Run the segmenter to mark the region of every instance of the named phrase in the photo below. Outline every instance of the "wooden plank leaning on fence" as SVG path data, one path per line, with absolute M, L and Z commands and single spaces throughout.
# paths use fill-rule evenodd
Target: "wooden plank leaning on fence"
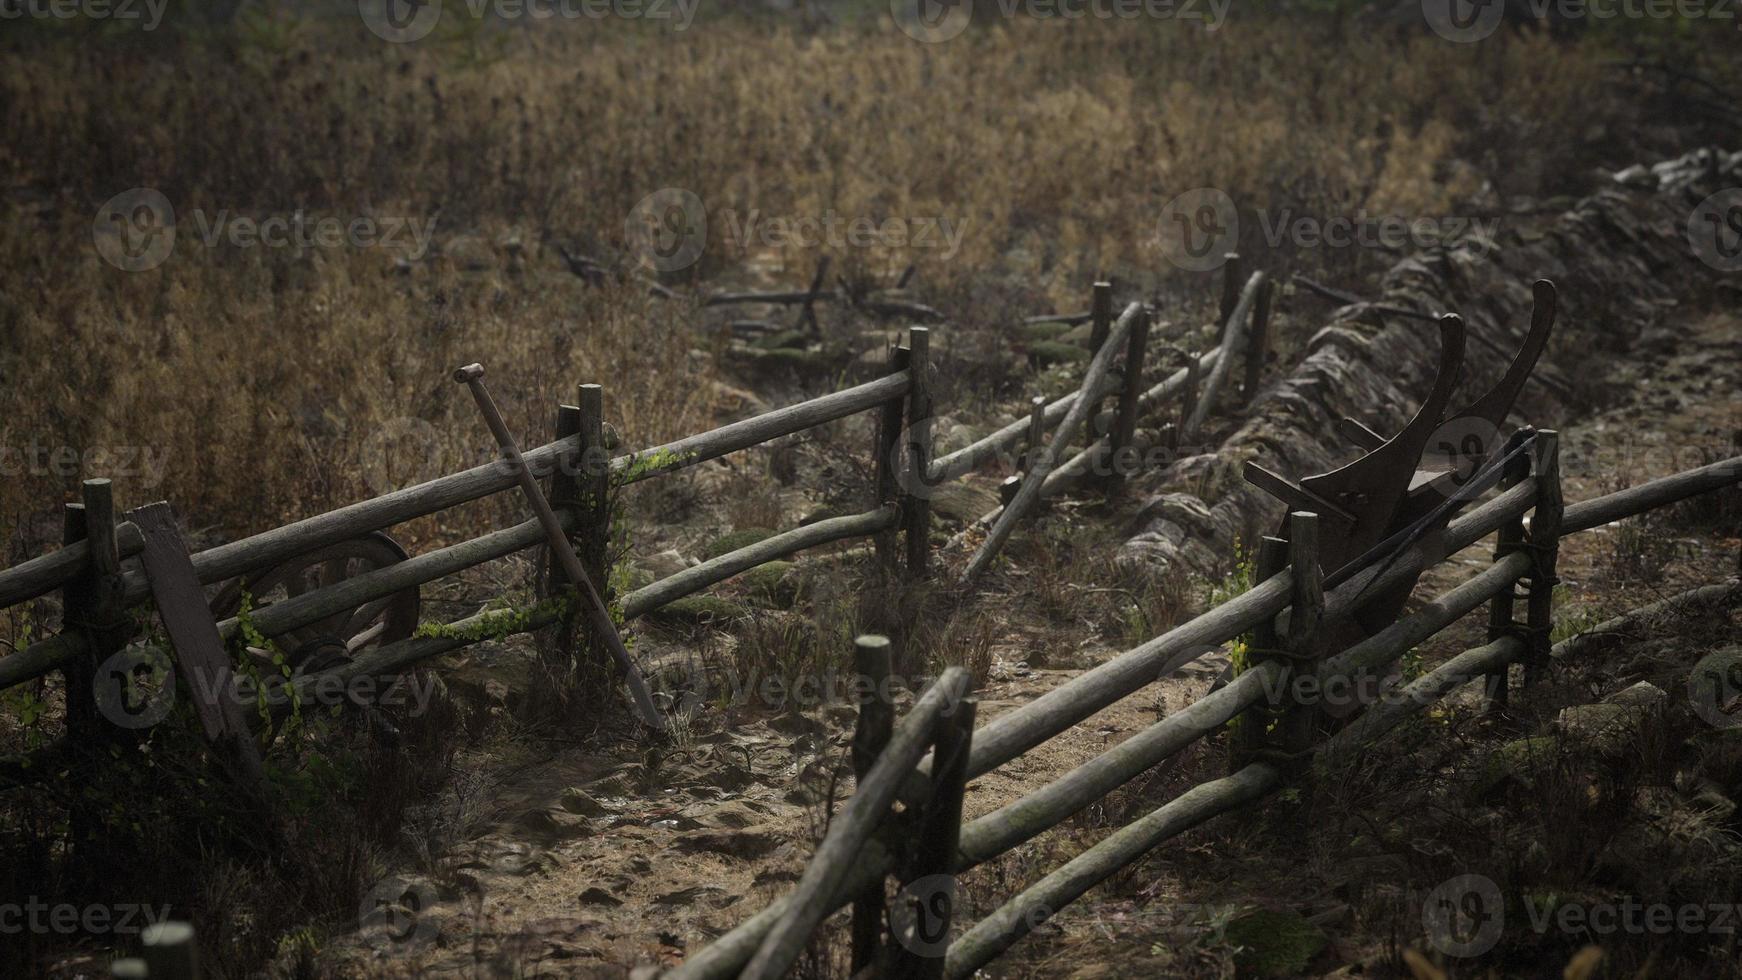
M 142 558 L 157 609 L 171 644 L 179 680 L 190 697 L 206 737 L 213 746 L 220 762 L 250 796 L 264 777 L 259 750 L 240 705 L 233 697 L 234 671 L 192 565 L 185 542 L 168 503 L 160 502 L 133 510 L 130 517 L 143 531 L 145 544 Z
M 969 687 L 969 675 L 960 667 L 948 668 L 922 696 L 894 732 L 884 750 L 841 812 L 836 814 L 778 921 L 765 937 L 740 976 L 771 980 L 784 976 L 802 953 L 813 932 L 835 908 L 832 899 L 848 881 L 851 870 L 862 860 L 860 852 L 889 814 L 901 783 L 935 740 L 938 720 L 963 702 Z
M 1098 390 L 1109 373 L 1117 350 L 1140 318 L 1146 315 L 1141 304 L 1131 303 L 1122 313 L 1106 341 L 1094 357 L 1079 388 L 1079 396 L 1045 449 L 1031 467 L 1012 501 L 1005 507 L 961 576 L 961 584 L 971 587 L 988 568 L 1019 521 L 1040 497 L 1047 477 L 1058 462 L 1063 450 L 1075 437 L 1097 402 L 1088 394 Z

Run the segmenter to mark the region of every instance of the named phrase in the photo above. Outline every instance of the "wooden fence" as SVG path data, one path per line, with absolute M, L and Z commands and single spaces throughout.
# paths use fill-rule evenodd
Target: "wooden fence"
M 1573 653 L 1573 640 L 1551 649 L 1552 594 L 1559 538 L 1742 482 L 1741 456 L 1576 504 L 1562 503 L 1557 433 L 1535 431 L 1524 470 L 1507 473 L 1510 485 L 1445 528 L 1362 568 L 1327 591 L 1318 574 L 1316 515 L 1294 512 L 1288 542 L 1269 538 L 1260 554 L 1264 573 L 1251 590 L 972 730 L 934 736 L 934 754 L 914 765 L 918 732 L 938 729 L 939 702 L 962 696 L 948 675 L 916 705 L 879 759 L 870 755 L 886 738 L 892 706 L 863 704 L 854 760 L 862 781 L 834 822 L 796 889 L 663 975 L 669 980 L 778 977 L 803 949 L 811 929 L 851 902 L 854 976 L 970 977 L 1051 916 L 1160 844 L 1206 821 L 1249 804 L 1303 777 L 1314 760 L 1346 756 L 1467 681 L 1486 678 L 1489 702 L 1504 699 L 1510 665 L 1522 662 L 1528 685 L 1554 657 Z M 1194 787 L 1075 857 L 949 940 L 956 877 L 1055 826 L 1186 747 L 1243 715 L 1240 732 L 1264 735 L 1235 739 L 1229 775 Z M 1222 644 L 1250 634 L 1257 657 L 1229 683 L 1029 794 L 961 825 L 961 784 L 1007 763 Z M 1420 643 L 1486 603 L 1490 608 L 1489 640 L 1416 679 L 1316 746 L 1309 743 L 1315 726 L 1288 723 L 1313 710 L 1307 693 L 1386 667 Z M 1365 596 L 1380 594 L 1497 531 L 1495 562 L 1380 632 L 1320 660 L 1285 656 L 1309 649 L 1316 632 L 1348 616 Z M 876 659 L 860 656 L 861 690 L 875 690 Z M 1513 586 L 1528 582 L 1524 622 L 1515 619 Z M 897 906 L 885 909 L 886 877 L 898 883 Z M 923 933 L 899 925 L 929 912 Z
M 645 450 L 611 456 L 603 441 L 603 388 L 581 384 L 577 404 L 558 406 L 555 441 L 524 452 L 525 467 L 542 481 L 593 582 L 606 582 L 610 487 L 641 482 L 864 412 L 875 412 L 873 505 L 863 512 L 797 527 L 718 556 L 617 597 L 622 617 L 633 619 L 768 562 L 825 544 L 871 537 L 886 568 L 920 579 L 930 574 L 930 490 L 1028 445 L 1017 505 L 986 515 L 1002 537 L 1038 495 L 1057 493 L 1133 446 L 1136 418 L 1175 398 L 1199 410 L 1215 398 L 1215 384 L 1244 342 L 1246 357 L 1260 364 L 1266 351 L 1245 341 L 1265 331 L 1243 327 L 1255 312 L 1225 310 L 1224 342 L 1146 389 L 1142 373 L 1151 309 L 1134 302 L 1114 318 L 1111 286 L 1099 282 L 1093 289 L 1090 368 L 1080 388 L 954 452 L 934 458 L 931 422 L 935 413 L 928 328 L 910 328 L 906 343 L 891 350 L 886 371 L 874 380 Z M 78 707 L 94 702 L 97 665 L 128 646 L 136 629 L 129 610 L 154 600 L 163 613 L 165 583 L 148 576 L 143 559 L 148 543 L 138 510 L 116 519 L 108 480 L 85 480 L 82 502 L 67 505 L 63 547 L 0 572 L 0 608 L 61 591 L 64 625 L 61 632 L 0 658 L 0 690 L 60 670 L 67 676 L 68 736 L 42 751 L 44 758 L 63 752 L 100 722 Z M 184 608 L 203 586 L 239 581 L 381 532 L 394 525 L 516 488 L 519 473 L 500 459 L 189 555 L 170 521 Z M 234 614 L 214 624 L 218 640 L 228 641 L 246 627 L 268 639 L 392 600 L 448 575 L 540 545 L 545 539 L 538 521 L 529 521 L 321 584 L 251 611 L 246 625 Z M 485 611 L 436 629 L 367 647 L 340 663 L 295 677 L 296 693 L 304 698 L 324 679 L 391 676 L 490 636 L 538 630 L 564 621 L 558 606 L 543 603 L 509 625 Z M 197 622 L 198 641 L 172 647 L 179 676 L 223 682 L 230 668 Z M 1109 397 L 1115 403 L 1089 445 L 1061 466 L 1055 461 Z M 236 742 L 242 725 L 257 726 L 257 718 L 205 718 L 211 740 Z M 0 759 L 0 782 L 34 779 L 53 767 Z M 809 291 L 782 298 L 809 304 L 819 298 L 821 275 Z M 720 302 L 768 301 L 757 295 L 719 297 Z M 989 545 L 976 560 L 981 567 L 998 549 Z M 1210 384 L 1200 396 L 1197 379 L 1212 371 Z M 195 657 L 183 646 L 200 646 L 206 653 Z

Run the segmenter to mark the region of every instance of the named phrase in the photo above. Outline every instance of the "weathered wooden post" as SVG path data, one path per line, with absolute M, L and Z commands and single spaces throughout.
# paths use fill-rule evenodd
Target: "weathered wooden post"
M 1228 328 L 1229 320 L 1235 308 L 1244 281 L 1242 256 L 1237 252 L 1229 252 L 1224 254 L 1222 291 L 1219 302 L 1218 322 L 1224 331 Z
M 1046 400 L 1043 396 L 1034 396 L 1029 404 L 1031 409 L 1023 448 L 1020 452 L 1016 461 L 1017 473 L 1005 478 L 999 485 L 1000 504 L 1006 506 L 1015 498 L 1021 487 L 1024 475 L 1030 470 L 1045 448 L 1045 421 L 1044 416 Z
M 577 484 L 580 521 L 576 536 L 577 554 L 586 572 L 598 585 L 602 598 L 610 602 L 611 561 L 610 557 L 611 517 L 609 453 L 604 434 L 603 387 L 596 383 L 578 385 L 578 418 L 582 452 Z M 593 663 L 606 664 L 609 655 L 595 639 Z
M 1538 680 L 1548 665 L 1553 631 L 1553 591 L 1557 583 L 1558 548 L 1564 511 L 1558 451 L 1558 430 L 1537 430 L 1535 450 L 1535 470 L 1538 482 L 1538 496 L 1530 521 L 1529 542 L 1534 564 L 1530 576 L 1527 603 L 1527 624 L 1530 647 L 1524 666 L 1524 682 L 1528 684 Z
M 928 577 L 931 479 L 934 434 L 932 430 L 933 402 L 929 381 L 929 328 L 915 326 L 909 329 L 911 379 L 907 415 L 909 485 L 905 500 L 905 527 L 908 575 L 916 581 Z
M 891 975 L 919 980 L 942 980 L 957 891 L 955 865 L 959 848 L 962 812 L 977 704 L 965 698 L 952 711 L 939 718 L 934 730 L 934 757 L 931 792 L 921 814 L 917 843 L 900 896 L 910 903 L 912 933 L 903 937 Z
M 1284 696 L 1281 690 L 1272 690 L 1266 701 L 1254 705 L 1238 715 L 1235 736 L 1230 745 L 1229 772 L 1236 772 L 1259 757 L 1270 744 L 1270 727 L 1282 710 Z M 1244 670 L 1252 670 L 1269 661 L 1280 659 L 1281 645 L 1274 618 L 1267 618 L 1253 629 L 1246 647 Z M 1289 543 L 1281 538 L 1267 535 L 1262 538 L 1255 559 L 1253 582 L 1255 586 L 1281 573 L 1288 563 Z
M 890 740 L 894 719 L 891 683 L 891 645 L 887 636 L 861 635 L 855 641 L 856 701 L 859 713 L 851 747 L 856 783 L 863 780 Z M 852 904 L 852 973 L 857 976 L 861 971 L 878 966 L 878 957 L 883 948 L 883 927 L 885 915 L 885 888 L 880 878 L 876 885 L 855 897 Z
M 585 465 L 584 448 L 571 466 L 560 463 L 553 468 L 549 484 L 549 496 L 553 510 L 576 521 L 569 539 L 580 548 L 579 530 L 581 519 L 579 476 Z M 574 633 L 577 611 L 571 610 L 564 618 L 555 635 L 555 651 L 562 661 L 561 668 L 565 691 L 571 690 L 580 672 Z M 543 595 L 548 598 L 574 588 L 554 551 L 547 548 Z M 560 404 L 557 411 L 554 434 L 558 440 L 577 436 L 581 428 L 581 411 L 579 406 Z
M 1150 311 L 1139 317 L 1128 335 L 1123 378 L 1108 446 L 1108 471 L 1105 477 L 1105 486 L 1109 495 L 1116 493 L 1127 474 L 1122 471 L 1121 454 L 1132 446 L 1143 390 L 1142 380 L 1148 335 L 1154 312 Z
M 1313 669 L 1315 643 L 1325 607 L 1322 571 L 1319 558 L 1319 534 L 1318 515 L 1307 510 L 1290 513 L 1289 562 L 1291 573 L 1291 600 L 1288 632 L 1284 646 L 1289 663 L 1290 684 L 1305 671 Z M 1311 748 L 1316 707 L 1300 702 L 1298 689 L 1293 692 L 1279 727 L 1279 745 L 1291 760 L 1303 758 Z
M 125 613 L 116 520 L 110 479 L 94 478 L 81 482 L 81 502 L 67 504 L 63 513 L 63 543 L 68 545 L 83 541 L 88 547 L 88 564 L 83 573 L 63 589 L 63 628 L 79 633 L 85 650 L 64 668 L 68 736 L 73 743 L 94 749 L 101 741 L 114 738 L 120 731 L 99 716 L 96 685 L 105 681 L 95 675 L 103 661 L 124 648 L 135 627 Z
M 898 468 L 901 464 L 903 401 L 894 397 L 880 407 L 874 447 L 874 504 L 879 505 L 895 502 L 904 502 L 906 494 L 902 488 Z M 878 533 L 874 540 L 874 547 L 881 567 L 892 576 L 899 564 L 897 543 L 899 524 Z M 908 369 L 911 363 L 911 350 L 905 345 L 897 345 L 889 351 L 887 374 L 896 374 Z
M 1490 603 L 1487 639 L 1491 642 L 1517 632 L 1514 620 L 1515 587 L 1510 585 L 1494 596 Z M 1509 668 L 1504 667 L 1485 677 L 1484 714 L 1495 715 L 1504 712 L 1509 700 Z M 1500 561 L 1524 547 L 1525 537 L 1522 516 L 1508 519 L 1497 531 L 1494 559 Z M 1530 459 L 1522 456 L 1507 465 L 1499 486 L 1504 489 L 1515 485 L 1529 474 Z
M 1189 441 L 1186 437 L 1186 429 L 1196 409 L 1201 378 L 1201 359 L 1196 352 L 1182 352 L 1175 348 L 1176 354 L 1185 361 L 1186 379 L 1181 393 L 1180 411 L 1169 436 L 1169 449 L 1177 460 L 1183 447 L 1189 451 Z
M 143 957 L 151 980 L 198 980 L 199 972 L 194 930 L 190 923 L 179 921 L 165 921 L 146 926 L 142 933 Z
M 1109 335 L 1114 317 L 1112 288 L 1109 281 L 1097 281 L 1092 285 L 1091 306 L 1091 332 L 1089 346 L 1091 355 L 1098 353 Z
M 812 336 L 820 336 L 821 332 L 814 306 L 822 291 L 831 263 L 831 256 L 825 255 L 820 258 L 810 286 L 806 293 L 793 329 L 803 331 Z
M 1025 473 L 1033 464 L 1045 447 L 1045 415 L 1046 399 L 1042 396 L 1036 395 L 1031 399 L 1028 426 L 1025 437 L 1025 444 L 1018 461 L 1017 469 Z
M 1251 327 L 1248 337 L 1243 388 L 1244 398 L 1248 404 L 1255 398 L 1260 382 L 1264 364 L 1268 355 L 1269 337 L 1269 323 L 1274 283 L 1267 279 L 1261 284 L 1255 303 Z

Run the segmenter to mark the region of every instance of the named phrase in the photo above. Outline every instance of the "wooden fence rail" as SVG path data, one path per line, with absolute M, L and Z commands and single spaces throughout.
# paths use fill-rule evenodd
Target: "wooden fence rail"
M 958 478 L 1007 451 L 1034 428 L 1032 414 L 961 450 L 932 461 L 927 420 L 933 413 L 926 328 L 915 327 L 881 378 L 637 452 L 607 453 L 600 431 L 603 393 L 599 385 L 581 385 L 579 405 L 559 408 L 556 440 L 524 452 L 524 467 L 533 478 L 548 479 L 558 525 L 604 581 L 602 488 L 636 483 L 869 410 L 878 416 L 873 509 L 784 531 L 619 596 L 619 610 L 629 620 L 768 562 L 825 544 L 870 536 L 890 558 L 894 534 L 906 535 L 906 574 L 917 579 L 927 574 L 929 505 L 919 488 Z M 192 578 L 206 586 L 265 573 L 299 557 L 516 487 L 517 468 L 499 460 L 388 493 L 189 555 Z M 539 521 L 530 520 L 311 588 L 250 611 L 250 627 L 269 638 L 391 600 L 444 577 L 546 543 Z M 146 537 L 132 521 L 97 513 L 94 523 L 76 506 L 69 510 L 68 539 L 60 550 L 0 571 L 0 607 L 66 589 L 73 604 L 86 602 L 88 576 L 103 584 L 103 599 L 112 614 L 150 600 L 153 587 L 139 559 Z M 1042 433 L 1074 414 L 1081 420 L 1108 395 L 1122 395 L 1115 429 L 1048 475 L 1037 492 L 1046 496 L 1069 488 L 1134 425 L 1136 414 L 1172 397 L 1192 398 L 1189 381 L 1218 362 L 1216 350 L 1150 388 L 1142 388 L 1142 343 L 1136 340 L 1116 351 L 1141 308 L 1134 304 L 1111 340 L 1110 287 L 1097 283 L 1095 303 L 1107 315 L 1089 384 L 1041 409 Z M 536 631 L 567 622 L 564 615 L 544 603 L 512 619 L 485 611 L 419 635 L 362 648 L 344 663 L 293 677 L 294 689 L 306 698 L 323 679 L 391 675 L 489 637 Z M 71 627 L 0 659 L 0 690 L 57 670 L 68 673 L 70 700 L 86 701 L 96 663 L 123 648 L 132 626 L 102 631 Z M 32 768 L 28 761 L 0 760 L 0 776 L 14 780 Z M 243 623 L 234 615 L 215 624 L 221 640 L 233 642 Z M 55 758 L 69 747 L 63 738 L 40 755 Z M 1121 352 L 1130 371 L 1111 370 Z M 53 767 L 35 766 L 37 777 Z M 565 642 L 560 654 L 575 656 Z
M 1219 645 L 1269 621 L 1287 635 L 1297 586 L 1286 568 L 1247 592 L 1007 713 L 974 732 L 964 778 L 987 773 Z M 1384 592 L 1535 509 L 1547 507 L 1551 521 L 1543 545 L 1550 550 L 1560 537 L 1742 482 L 1742 457 L 1729 459 L 1563 508 L 1558 528 L 1551 522 L 1560 503 L 1557 438 L 1538 432 L 1534 470 L 1480 506 L 1391 558 L 1375 560 L 1328 592 L 1314 619 L 1324 624 L 1349 615 L 1363 595 Z M 955 872 L 966 871 L 1049 829 L 1266 698 L 1289 677 L 1283 661 L 1261 661 L 1223 687 L 1038 789 L 961 827 Z M 1274 762 L 1259 761 L 1188 791 L 1101 842 L 1013 898 L 948 945 L 942 975 L 969 977 L 1040 923 L 1165 840 L 1286 786 L 1290 774 Z M 1388 665 L 1424 640 L 1527 579 L 1545 592 L 1552 581 L 1553 561 L 1528 548 L 1504 554 L 1483 570 L 1388 627 L 1311 667 L 1316 691 Z M 1527 658 L 1565 655 L 1566 644 L 1545 652 L 1534 637 L 1549 625 L 1540 613 L 1531 616 L 1522 635 L 1508 634 L 1451 659 L 1359 716 L 1356 721 L 1311 751 L 1321 765 L 1347 756 L 1462 684 Z M 673 980 L 735 977 L 776 920 L 788 914 L 789 900 L 782 898 L 665 974 Z M 862 852 L 844 861 L 839 884 L 819 907 L 816 894 L 806 896 L 807 920 L 818 922 L 895 867 L 903 844 L 899 834 L 870 835 Z M 906 807 L 924 808 L 930 794 L 928 758 L 909 772 L 899 796 Z M 1734 590 L 1726 586 L 1698 590 L 1677 601 L 1706 601 Z

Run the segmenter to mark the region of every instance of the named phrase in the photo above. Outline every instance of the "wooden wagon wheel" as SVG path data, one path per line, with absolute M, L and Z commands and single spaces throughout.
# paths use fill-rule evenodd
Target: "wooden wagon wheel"
M 378 531 L 309 552 L 281 564 L 227 583 L 211 601 L 211 610 L 218 620 L 239 614 L 244 589 L 250 597 L 253 610 L 408 559 L 408 554 L 389 535 Z M 410 637 L 418 624 L 421 603 L 416 586 L 280 634 L 268 636 L 296 672 L 317 671 L 343 660 L 369 645 L 381 645 Z M 254 651 L 263 658 L 267 651 Z

